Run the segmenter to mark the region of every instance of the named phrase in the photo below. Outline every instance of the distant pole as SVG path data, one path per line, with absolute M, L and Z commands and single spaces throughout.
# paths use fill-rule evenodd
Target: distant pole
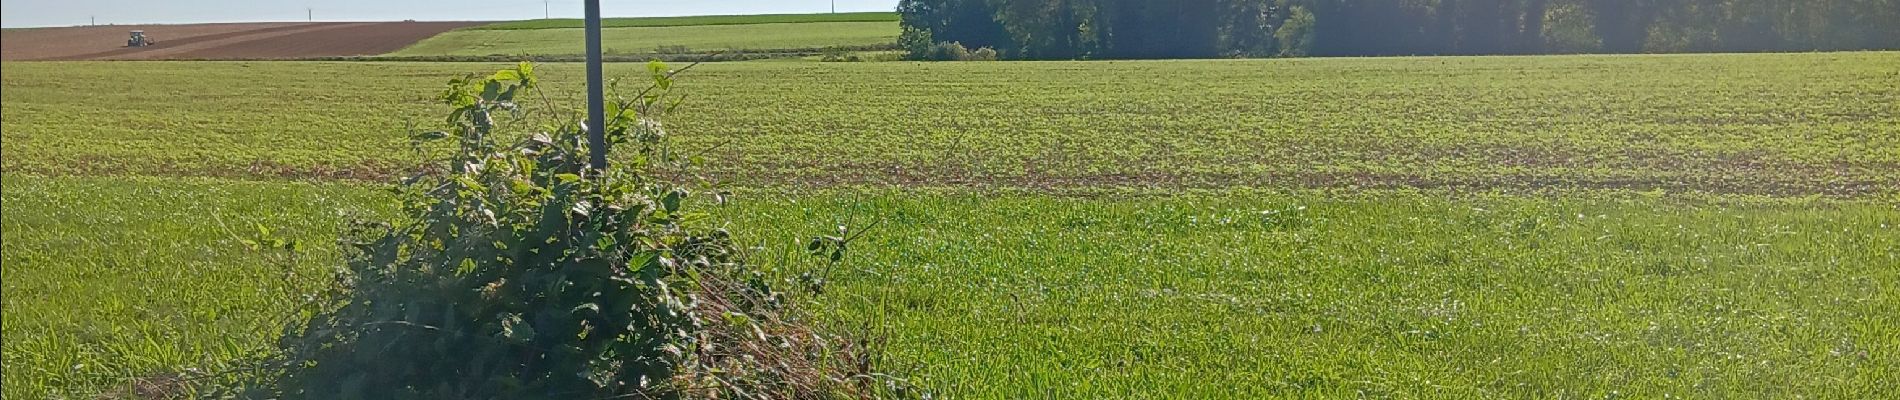
M 604 86 L 602 58 L 600 0 L 585 0 L 585 49 L 587 53 L 588 131 L 589 150 L 591 154 L 590 167 L 597 172 L 604 172 L 607 167 L 607 145 L 604 135 L 605 114 L 604 99 Z
M 96 26 L 97 25 L 96 16 L 91 16 L 91 24 L 92 26 Z
M 832 15 L 837 13 L 836 4 L 836 0 L 831 0 L 830 4 L 831 6 L 831 11 Z
M 312 8 L 307 8 L 307 21 L 312 22 L 314 22 L 314 9 Z
M 551 19 L 551 0 L 544 0 L 544 19 Z

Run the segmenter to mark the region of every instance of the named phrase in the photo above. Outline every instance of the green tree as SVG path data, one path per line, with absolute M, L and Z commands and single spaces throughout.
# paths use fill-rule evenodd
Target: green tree
M 1301 6 L 1294 6 L 1290 8 L 1288 19 L 1276 31 L 1275 36 L 1279 43 L 1282 56 L 1299 57 L 1309 54 L 1313 45 L 1316 41 L 1318 32 L 1314 29 L 1318 23 L 1315 15 Z

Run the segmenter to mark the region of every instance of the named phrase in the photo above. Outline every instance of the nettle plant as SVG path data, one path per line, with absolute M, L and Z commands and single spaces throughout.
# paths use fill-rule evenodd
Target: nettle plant
M 689 188 L 657 177 L 659 170 L 689 165 L 668 148 L 660 117 L 679 104 L 669 94 L 675 72 L 652 62 L 652 85 L 632 99 L 611 103 L 605 131 L 619 164 L 605 171 L 590 170 L 583 126 L 573 121 L 544 132 L 503 134 L 505 128 L 523 120 L 530 95 L 553 113 L 553 104 L 534 92 L 538 83 L 532 64 L 452 81 L 442 99 L 453 108 L 449 131 L 415 134 L 417 142 L 452 141 L 449 157 L 398 188 L 405 220 L 356 224 L 344 239 L 350 258 L 339 280 L 281 340 L 278 360 L 245 397 L 301 399 L 859 398 L 908 396 L 914 393 L 895 380 L 873 372 L 865 343 L 817 333 L 795 321 L 785 299 L 726 230 L 695 228 L 708 215 L 689 210 Z

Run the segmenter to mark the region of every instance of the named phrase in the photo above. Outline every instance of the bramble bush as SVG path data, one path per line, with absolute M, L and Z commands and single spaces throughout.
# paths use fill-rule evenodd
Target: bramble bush
M 544 106 L 553 120 L 563 118 L 537 89 L 533 64 L 452 81 L 441 99 L 453 107 L 448 131 L 413 134 L 418 147 L 450 148 L 449 155 L 397 188 L 405 220 L 357 223 L 343 239 L 349 258 L 335 285 L 313 296 L 300 322 L 288 328 L 273 359 L 234 397 L 288 399 L 577 399 L 638 398 L 880 398 L 917 396 L 903 381 L 876 373 L 868 342 L 820 333 L 802 324 L 793 304 L 726 230 L 697 228 L 708 214 L 692 211 L 689 187 L 656 177 L 693 163 L 668 147 L 661 117 L 680 104 L 668 94 L 676 72 L 655 61 L 650 64 L 652 84 L 635 97 L 610 104 L 605 131 L 619 164 L 604 171 L 589 169 L 584 126 L 572 120 L 536 134 L 507 131 L 536 118 L 528 104 Z M 847 240 L 825 236 L 810 247 L 825 262 L 837 262 Z

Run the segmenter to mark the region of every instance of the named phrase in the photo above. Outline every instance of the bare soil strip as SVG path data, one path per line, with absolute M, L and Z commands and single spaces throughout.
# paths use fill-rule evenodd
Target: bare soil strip
M 0 60 L 11 61 L 60 60 L 69 61 L 98 60 L 210 60 L 233 59 L 288 59 L 375 55 L 391 52 L 449 30 L 481 24 L 470 22 L 374 22 L 370 23 L 273 23 L 99 26 L 10 30 L 0 37 Z M 159 41 L 155 46 L 135 48 L 123 47 L 130 30 L 142 30 Z
M 294 59 L 299 58 L 378 55 L 395 51 L 446 31 L 478 24 L 458 22 L 424 22 L 404 23 L 385 23 L 355 24 L 308 31 L 287 32 L 283 34 L 257 38 L 217 47 L 182 53 L 172 57 L 186 59 Z

